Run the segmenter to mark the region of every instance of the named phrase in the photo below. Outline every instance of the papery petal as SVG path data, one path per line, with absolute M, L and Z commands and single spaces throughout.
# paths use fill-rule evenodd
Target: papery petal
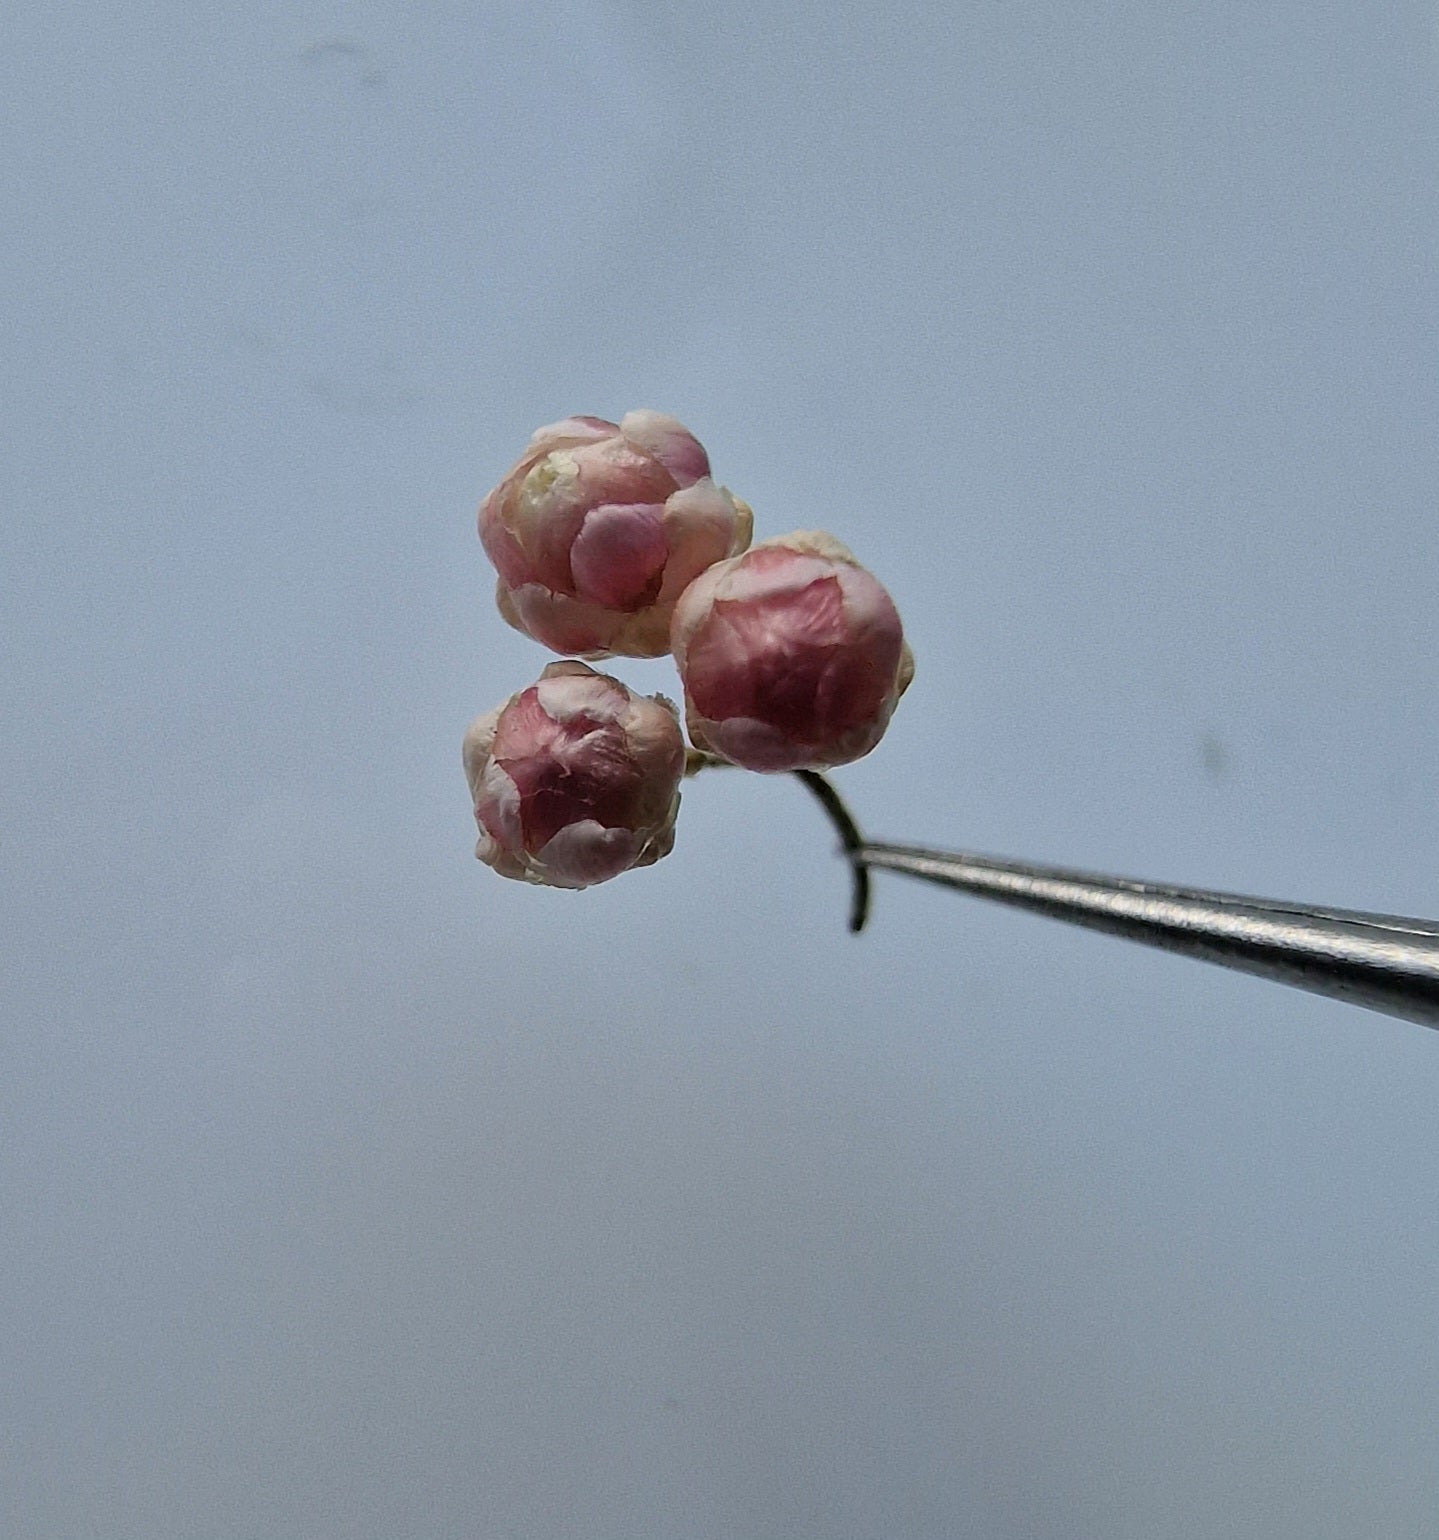
M 716 599 L 708 619 L 690 640 L 685 664 L 685 686 L 699 711 L 710 720 L 751 714 L 763 720 L 787 720 L 799 726 L 811 714 L 817 674 L 826 660 L 826 652 L 843 641 L 844 607 L 838 583 L 831 573 L 809 583 L 796 592 L 770 591 L 742 599 Z
M 620 618 L 610 636 L 606 655 L 642 658 L 661 657 L 669 651 L 668 606 L 661 608 L 657 606 L 644 609 Z
M 542 456 L 512 487 L 501 489 L 501 521 L 525 555 L 529 579 L 557 591 L 570 591 L 571 580 L 569 550 L 587 512 L 577 452 L 562 448 Z
M 490 753 L 502 708 L 497 708 L 473 721 L 467 730 L 462 744 L 462 758 L 473 801 L 478 798 L 480 780 Z
M 764 542 L 752 549 L 743 562 L 726 565 L 719 574 L 720 585 L 716 592 L 717 599 L 744 602 L 761 601 L 777 596 L 783 598 L 798 593 L 814 583 L 832 577 L 839 570 L 836 564 L 805 552 L 791 552 Z
M 536 584 L 527 584 L 517 588 L 503 590 L 499 606 L 503 618 L 516 629 L 558 652 L 579 657 L 601 658 L 610 654 L 612 641 L 629 618 L 600 605 L 584 603 Z
M 736 563 L 732 561 L 726 561 L 711 566 L 695 578 L 676 600 L 671 619 L 670 643 L 676 664 L 683 676 L 685 669 L 685 659 L 690 638 L 711 612 L 720 583 Z
M 653 504 L 605 505 L 592 509 L 584 519 L 569 553 L 576 596 L 583 600 L 630 612 L 651 601 L 658 591 L 669 552 L 663 522 L 664 507 Z
M 525 880 L 528 876 L 529 862 L 526 857 L 516 854 L 503 846 L 481 828 L 480 836 L 477 842 L 475 854 L 478 859 L 493 868 L 498 874 L 512 879 Z
M 749 506 L 707 478 L 670 496 L 664 508 L 664 524 L 669 556 L 658 597 L 661 603 L 673 604 L 695 578 L 712 565 L 745 549 L 749 542 L 753 516 Z
M 826 561 L 859 568 L 860 564 L 850 548 L 827 531 L 819 530 L 799 530 L 761 542 L 761 548 L 772 548 L 798 554 L 817 556 Z
M 901 658 L 897 674 L 897 697 L 902 697 L 912 683 L 915 673 L 915 661 L 913 652 L 907 641 L 902 646 Z
M 609 676 L 597 673 L 581 663 L 565 661 L 548 665 L 533 688 L 540 708 L 556 724 L 566 724 L 582 718 L 608 723 L 623 724 L 634 714 L 631 692 Z
M 533 868 L 539 879 L 553 886 L 583 888 L 612 878 L 633 866 L 638 852 L 638 842 L 632 830 L 621 828 L 607 828 L 590 819 L 563 826 L 547 841 L 534 858 Z
M 679 713 L 674 703 L 661 695 L 650 697 L 632 697 L 623 719 L 625 737 L 631 753 L 639 763 L 649 769 L 668 769 L 683 762 L 683 739 L 679 729 Z
M 524 847 L 532 851 L 541 848 L 565 827 L 577 821 L 592 821 L 604 829 L 627 827 L 638 787 L 638 775 L 617 755 L 603 769 L 593 766 L 575 770 L 556 764 L 545 765 L 534 759 L 512 766 L 519 787 Z
M 475 815 L 482 828 L 504 848 L 516 851 L 523 843 L 519 788 L 509 774 L 492 759 L 484 766 L 475 800 Z
M 503 585 L 518 585 L 530 581 L 533 573 L 533 564 L 514 535 L 504 523 L 496 494 L 492 493 L 481 506 L 479 517 L 479 531 L 483 546 L 500 577 Z
M 621 419 L 620 430 L 629 442 L 659 462 L 679 487 L 687 487 L 710 474 L 708 455 L 693 434 L 674 418 L 654 411 L 641 409 L 629 412 Z
M 619 436 L 571 450 L 577 470 L 579 496 L 586 510 L 607 504 L 662 504 L 676 489 L 675 480 L 659 462 L 635 449 Z
M 619 433 L 619 425 L 598 417 L 588 416 L 574 416 L 540 428 L 531 436 L 530 443 L 532 447 L 555 448 L 604 439 Z
M 791 737 L 768 724 L 747 717 L 733 717 L 720 722 L 691 719 L 690 730 L 696 746 L 750 769 L 763 772 L 777 772 L 795 768 L 796 745 Z

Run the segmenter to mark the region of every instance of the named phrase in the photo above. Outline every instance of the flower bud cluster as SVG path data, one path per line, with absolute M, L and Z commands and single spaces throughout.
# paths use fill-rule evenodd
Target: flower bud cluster
M 585 658 L 674 656 L 682 683 L 689 736 L 701 753 L 760 772 L 828 769 L 860 758 L 876 747 L 914 670 L 891 596 L 842 543 L 822 532 L 797 532 L 751 545 L 750 507 L 713 480 L 706 451 L 680 423 L 659 413 L 636 410 L 617 423 L 577 416 L 538 430 L 524 455 L 480 505 L 480 538 L 499 575 L 496 601 L 506 622 L 558 653 Z M 659 859 L 672 848 L 686 754 L 676 708 L 662 696 L 645 697 L 579 661 L 550 663 L 538 681 L 470 726 L 463 756 L 480 834 L 476 855 L 504 876 L 580 889 Z

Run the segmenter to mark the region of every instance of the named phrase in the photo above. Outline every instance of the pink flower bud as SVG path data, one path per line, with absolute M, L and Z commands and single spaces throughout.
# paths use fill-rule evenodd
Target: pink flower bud
M 671 850 L 686 752 L 675 706 L 661 696 L 640 697 L 616 680 L 576 661 L 546 666 L 538 682 L 472 724 L 464 740 L 464 762 L 480 833 L 476 855 L 504 876 L 575 890 L 609 879 L 628 869 L 651 864 Z
M 593 417 L 574 417 L 537 431 L 526 453 L 481 504 L 478 531 L 499 576 L 497 599 L 502 616 L 514 627 L 560 653 L 599 658 L 614 654 L 648 657 L 667 653 L 670 616 L 681 592 L 708 566 L 747 548 L 752 532 L 752 510 L 711 479 L 707 455 L 697 440 L 675 419 L 650 411 L 634 411 L 617 424 Z
M 839 541 L 822 532 L 798 532 L 762 542 L 745 554 L 708 568 L 685 592 L 675 609 L 670 640 L 685 687 L 687 723 L 694 744 L 748 769 L 766 771 L 828 768 L 858 759 L 876 747 L 913 672 L 913 661 L 891 596 Z

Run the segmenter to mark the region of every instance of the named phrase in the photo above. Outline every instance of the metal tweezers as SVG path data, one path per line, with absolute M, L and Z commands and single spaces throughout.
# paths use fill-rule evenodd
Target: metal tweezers
M 809 771 L 799 773 L 836 822 L 855 879 L 850 929 L 861 929 L 868 909 L 868 873 L 872 868 L 894 871 L 1075 924 L 1256 975 L 1432 1027 L 1439 1027 L 1439 922 L 1285 902 L 1166 884 L 1112 877 L 1059 867 L 864 839 L 831 787 Z

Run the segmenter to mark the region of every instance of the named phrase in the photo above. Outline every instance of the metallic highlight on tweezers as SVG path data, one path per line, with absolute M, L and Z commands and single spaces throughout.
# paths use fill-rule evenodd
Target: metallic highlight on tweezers
M 1439 1028 L 1439 922 L 1282 902 L 1179 886 L 1103 876 L 1075 870 L 920 847 L 863 841 L 845 851 L 852 862 L 905 874 L 1079 925 L 1253 974 L 1429 1026 Z

